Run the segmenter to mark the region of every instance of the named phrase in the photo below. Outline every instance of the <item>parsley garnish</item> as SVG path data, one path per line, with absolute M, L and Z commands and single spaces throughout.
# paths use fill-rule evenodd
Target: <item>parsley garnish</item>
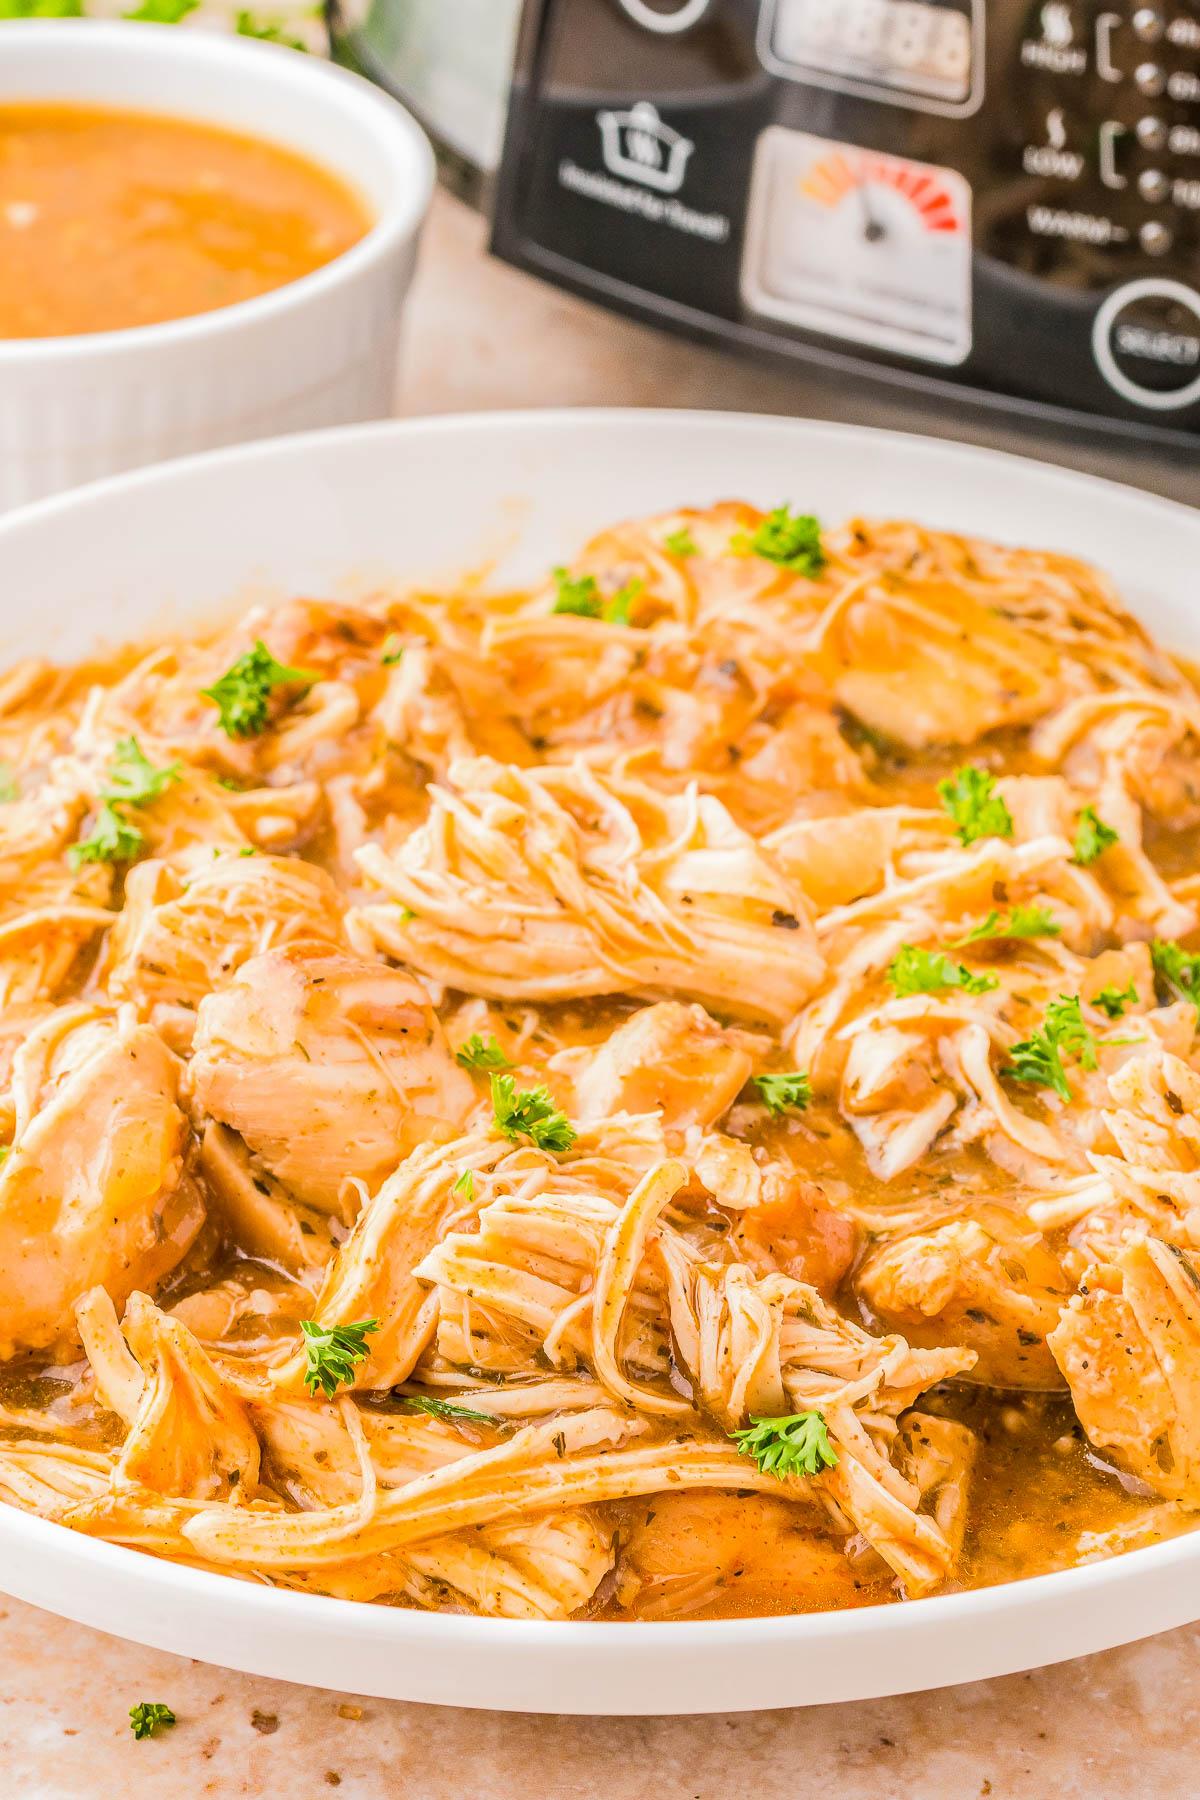
M 201 0 L 142 0 L 137 8 L 122 15 L 126 20 L 172 24 L 177 23 L 197 8 Z
M 100 805 L 92 835 L 68 849 L 68 861 L 77 869 L 83 862 L 114 862 L 131 861 L 139 854 L 144 842 L 144 834 L 124 816 L 123 806 L 145 806 L 160 796 L 171 783 L 178 781 L 180 765 L 177 761 L 160 769 L 151 764 L 142 751 L 133 735 L 117 742 L 106 772 L 106 785 L 99 790 Z
M 513 1142 L 520 1135 L 528 1136 L 537 1148 L 557 1153 L 565 1152 L 576 1139 L 577 1133 L 563 1112 L 556 1108 L 545 1086 L 516 1093 L 514 1077 L 493 1073 L 490 1079 L 495 1128 Z
M 1151 945 L 1152 964 L 1159 982 L 1168 995 L 1190 1001 L 1200 1015 L 1200 953 L 1185 951 L 1177 942 L 1156 940 Z
M 1036 906 L 1017 906 L 1013 907 L 1007 918 L 1002 918 L 998 911 L 992 910 L 981 924 L 972 929 L 964 938 L 955 941 L 955 947 L 961 947 L 976 941 L 998 938 L 1032 939 L 1041 936 L 1060 936 L 1061 928 L 1047 908 Z
M 453 1185 L 452 1191 L 453 1195 L 462 1195 L 468 1200 L 474 1200 L 474 1172 L 466 1169 L 458 1178 Z
M 259 639 L 252 648 L 240 657 L 209 689 L 201 690 L 202 696 L 211 700 L 219 709 L 219 727 L 231 737 L 248 737 L 260 734 L 268 720 L 268 698 L 276 687 L 302 683 L 306 689 L 320 679 L 316 672 L 281 665 Z
M 887 969 L 887 978 L 898 996 L 935 992 L 955 987 L 969 994 L 980 994 L 998 986 L 996 976 L 973 974 L 961 964 L 951 962 L 944 954 L 906 944 L 901 945 L 898 953 Z
M 685 558 L 698 554 L 698 549 L 688 527 L 683 527 L 665 536 L 663 541 L 665 549 L 674 557 Z
M 424 1396 L 404 1396 L 401 1401 L 401 1405 L 412 1410 L 426 1413 L 437 1418 L 449 1420 L 461 1419 L 493 1426 L 498 1422 L 490 1415 L 452 1402 Z
M 790 1110 L 805 1110 L 811 1101 L 811 1082 L 808 1072 L 795 1071 L 787 1073 L 776 1073 L 755 1077 L 753 1083 L 772 1117 L 780 1117 Z
M 645 583 L 639 578 L 633 578 L 620 588 L 609 602 L 603 607 L 602 616 L 606 622 L 626 626 L 631 626 L 630 610 L 632 603 L 644 589 Z
M 1118 989 L 1114 984 L 1106 986 L 1094 997 L 1092 1004 L 1104 1012 L 1111 1019 L 1120 1019 L 1128 1006 L 1137 1003 L 1139 996 L 1134 982 L 1132 978 L 1125 989 Z
M 107 771 L 108 784 L 101 796 L 107 800 L 124 801 L 132 805 L 144 806 L 160 796 L 168 786 L 180 779 L 180 763 L 176 761 L 160 769 L 150 764 L 133 735 L 117 743 Z
M 557 590 L 553 612 L 600 620 L 623 625 L 630 625 L 629 609 L 633 601 L 644 589 L 644 582 L 637 578 L 631 579 L 606 603 L 601 596 L 595 577 L 587 574 L 573 580 L 563 566 L 553 569 Z
M 751 1428 L 729 1434 L 737 1444 L 739 1452 L 754 1457 L 761 1471 L 783 1480 L 791 1476 L 815 1477 L 824 1469 L 837 1466 L 838 1456 L 829 1440 L 825 1418 L 820 1411 L 812 1410 L 776 1418 L 751 1417 Z
M 951 778 L 940 781 L 937 790 L 943 806 L 954 822 L 959 839 L 964 846 L 986 837 L 1012 838 L 1014 831 L 1013 820 L 1004 800 L 994 793 L 995 777 L 974 765 L 962 765 Z
M 1072 1098 L 1063 1063 L 1063 1055 L 1075 1058 L 1085 1070 L 1093 1071 L 1098 1067 L 1095 1037 L 1082 1018 L 1080 996 L 1061 996 L 1048 1005 L 1043 1025 L 1028 1038 L 1013 1046 L 1011 1064 L 1001 1070 L 1002 1075 L 1023 1082 L 1051 1087 L 1065 1102 Z
M 328 1398 L 332 1398 L 340 1384 L 352 1380 L 355 1365 L 368 1355 L 367 1336 L 380 1328 L 377 1320 L 370 1319 L 359 1322 L 327 1328 L 315 1321 L 301 1321 L 300 1329 L 303 1336 L 306 1361 L 304 1384 L 313 1398 L 320 1387 Z
M 381 662 L 383 666 L 393 666 L 399 663 L 403 657 L 405 647 L 396 634 L 389 634 L 384 641 L 381 653 Z
M 0 762 L 0 803 L 10 803 L 16 801 L 19 797 L 19 790 L 13 769 L 7 762 Z
M 819 573 L 825 564 L 818 519 L 810 515 L 792 514 L 786 504 L 770 512 L 752 534 L 738 531 L 730 540 L 730 550 L 739 555 L 755 554 L 790 571 L 811 577 Z
M 132 1732 L 135 1738 L 139 1740 L 153 1735 L 159 1728 L 173 1726 L 176 1722 L 176 1716 L 171 1708 L 164 1703 L 143 1701 L 136 1704 L 128 1710 Z
M 1080 811 L 1074 843 L 1072 861 L 1079 866 L 1088 866 L 1110 847 L 1119 841 L 1119 833 L 1104 823 L 1098 816 L 1093 806 L 1087 805 Z
M 560 566 L 553 569 L 557 592 L 553 612 L 591 618 L 600 618 L 602 611 L 602 603 L 595 577 L 588 573 L 576 579 L 570 577 L 566 568 Z
M 465 1069 L 498 1069 L 510 1067 L 510 1063 L 495 1037 L 490 1034 L 485 1040 L 479 1033 L 472 1033 L 456 1052 L 455 1061 Z

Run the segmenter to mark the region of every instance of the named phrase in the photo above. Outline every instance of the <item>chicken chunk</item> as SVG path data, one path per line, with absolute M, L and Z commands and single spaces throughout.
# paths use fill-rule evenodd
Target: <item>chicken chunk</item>
M 935 744 L 967 744 L 996 727 L 1029 723 L 1057 701 L 1063 686 L 1058 655 L 1050 644 L 1006 620 L 954 584 L 928 580 L 902 591 L 883 582 L 873 583 L 844 611 L 828 644 L 829 676 L 835 698 L 874 731 L 913 749 Z
M 121 1306 L 135 1288 L 152 1290 L 181 1259 L 202 1225 L 205 1212 L 198 1190 L 183 1171 L 185 1120 L 176 1101 L 178 1064 L 153 1031 L 123 1016 L 118 1021 L 78 1005 L 60 1009 L 35 1029 L 14 1058 L 16 1141 L 0 1172 L 0 1357 L 31 1349 L 65 1354 L 78 1343 L 73 1308 L 78 1295 L 99 1285 Z
M 1184 1252 L 1153 1237 L 1130 1242 L 1111 1263 L 1091 1270 L 1048 1342 L 1069 1386 L 1076 1412 L 1091 1441 L 1164 1498 L 1200 1508 L 1200 1277 Z
M 619 1112 L 659 1114 L 668 1129 L 710 1125 L 729 1107 L 750 1076 L 754 1055 L 768 1050 L 770 1042 L 739 1030 L 723 1029 L 701 1006 L 665 1002 L 644 1008 L 615 1031 L 576 1081 L 576 1109 L 580 1120 L 591 1121 Z
M 451 1135 L 475 1103 L 470 1078 L 455 1066 L 426 991 L 409 976 L 326 945 L 304 942 L 251 958 L 227 987 L 201 1002 L 190 1077 L 197 1102 L 206 1113 L 240 1133 L 249 1147 L 299 1200 L 328 1212 L 342 1210 L 351 1177 L 373 1191 L 417 1144 L 440 1134 Z
M 1061 1387 L 1061 1375 L 1046 1342 L 1069 1296 L 1069 1287 L 1058 1260 L 1032 1225 L 995 1207 L 985 1207 L 972 1219 L 958 1219 L 932 1230 L 890 1240 L 870 1254 L 855 1278 L 856 1289 L 876 1320 L 920 1346 L 961 1345 L 976 1351 L 979 1360 L 967 1379 L 996 1387 L 1051 1389 Z
M 302 937 L 337 943 L 341 935 L 342 901 L 331 878 L 318 868 L 293 858 L 233 854 L 222 855 L 184 881 L 165 863 L 154 860 L 138 864 L 127 876 L 124 907 L 109 940 L 107 984 L 111 992 L 148 1006 L 160 1001 L 195 1006 L 205 995 L 218 989 L 254 954 Z

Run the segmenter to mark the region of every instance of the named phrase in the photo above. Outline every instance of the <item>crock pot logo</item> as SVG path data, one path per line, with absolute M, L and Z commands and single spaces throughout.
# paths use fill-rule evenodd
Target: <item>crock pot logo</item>
M 603 110 L 596 115 L 601 134 L 604 164 L 611 173 L 665 193 L 676 193 L 682 185 L 688 160 L 694 148 L 694 143 L 662 121 L 655 107 L 648 102 L 637 102 L 626 112 Z

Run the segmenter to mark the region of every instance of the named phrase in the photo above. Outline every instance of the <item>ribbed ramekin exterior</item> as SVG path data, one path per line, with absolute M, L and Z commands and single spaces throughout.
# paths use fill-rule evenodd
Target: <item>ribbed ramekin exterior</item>
M 238 441 L 386 416 L 391 408 L 401 307 L 415 265 L 416 241 L 412 237 L 340 285 L 308 296 L 296 291 L 295 304 L 273 319 L 242 319 L 236 306 L 211 315 L 213 329 L 180 343 L 131 342 L 128 334 L 113 334 L 109 344 L 97 337 L 92 352 L 67 343 L 66 353 L 0 367 L 0 509 L 8 509 L 52 492 L 132 467 Z

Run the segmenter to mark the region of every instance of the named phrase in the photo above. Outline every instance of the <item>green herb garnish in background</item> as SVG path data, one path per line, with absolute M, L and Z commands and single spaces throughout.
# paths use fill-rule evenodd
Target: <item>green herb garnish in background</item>
M 1134 981 L 1131 979 L 1126 989 L 1119 989 L 1113 984 L 1105 987 L 1097 993 L 1091 1003 L 1102 1011 L 1111 1019 L 1115 1020 L 1121 1018 L 1129 1005 L 1136 1004 L 1139 998 Z
M 277 687 L 301 685 L 307 690 L 320 679 L 317 672 L 281 665 L 259 639 L 252 648 L 244 654 L 208 689 L 201 690 L 202 696 L 212 701 L 219 709 L 218 725 L 232 738 L 258 736 L 268 722 L 268 698 Z
M 698 549 L 689 529 L 685 526 L 667 535 L 663 540 L 664 548 L 674 557 L 685 558 L 698 554 Z
M 300 1323 L 306 1360 L 304 1384 L 313 1398 L 320 1388 L 327 1398 L 332 1398 L 339 1386 L 352 1380 L 355 1366 L 367 1357 L 369 1350 L 366 1340 L 368 1335 L 379 1330 L 378 1320 L 368 1319 L 356 1323 L 326 1327 L 315 1321 L 307 1320 Z
M 143 0 L 134 10 L 125 12 L 121 17 L 131 21 L 177 24 L 197 8 L 201 0 Z
M 163 1703 L 142 1701 L 129 1708 L 130 1727 L 136 1740 L 152 1736 L 161 1728 L 172 1726 L 176 1723 L 176 1716 L 171 1708 Z
M 730 550 L 739 555 L 757 555 L 791 572 L 813 577 L 823 569 L 826 560 L 821 542 L 819 521 L 811 515 L 793 514 L 786 504 L 769 513 L 753 533 L 736 532 L 730 540 Z
M 478 1033 L 472 1033 L 459 1048 L 455 1055 L 456 1062 L 465 1069 L 491 1070 L 510 1067 L 509 1060 L 493 1035 L 489 1034 L 486 1039 Z
M 134 735 L 117 742 L 107 768 L 105 785 L 99 789 L 99 805 L 93 834 L 68 849 L 68 861 L 74 869 L 87 862 L 129 862 L 139 855 L 144 844 L 144 833 L 127 819 L 124 807 L 145 807 L 161 796 L 168 786 L 180 779 L 180 765 L 178 761 L 158 769 L 146 758 Z
M 1168 996 L 1192 1002 L 1200 1015 L 1200 953 L 1185 951 L 1177 942 L 1156 940 L 1151 943 L 1152 965 L 1159 984 Z
M 1006 938 L 1033 939 L 1042 936 L 1056 937 L 1061 935 L 1061 928 L 1047 908 L 1034 905 L 1028 906 L 1016 905 L 1005 919 L 993 909 L 981 924 L 972 929 L 966 936 L 954 942 L 954 947 L 962 947 L 981 940 Z
M 14 770 L 8 762 L 0 762 L 0 803 L 4 804 L 15 802 L 19 797 L 19 789 Z
M 740 1453 L 753 1457 L 761 1471 L 783 1480 L 791 1476 L 812 1478 L 824 1469 L 837 1466 L 838 1456 L 829 1440 L 825 1418 L 820 1411 L 813 1410 L 770 1419 L 751 1415 L 751 1428 L 731 1433 Z
M 564 614 L 597 619 L 601 617 L 603 605 L 595 577 L 589 573 L 577 578 L 571 578 L 565 567 L 554 567 L 553 573 L 556 584 L 556 597 L 553 609 L 554 614 Z
M 1072 861 L 1079 866 L 1088 866 L 1119 840 L 1119 833 L 1104 823 L 1098 816 L 1094 807 L 1089 804 L 1080 811 L 1074 843 Z
M 1063 995 L 1048 1005 L 1043 1025 L 1028 1038 L 1015 1044 L 1010 1052 L 1011 1063 L 1000 1071 L 1003 1076 L 1022 1082 L 1050 1087 L 1067 1103 L 1072 1097 L 1064 1066 L 1064 1057 L 1072 1057 L 1086 1070 L 1093 1071 L 1098 1067 L 1096 1039 L 1082 1017 L 1080 997 Z
M 239 10 L 236 15 L 236 31 L 239 35 L 281 45 L 299 52 L 307 52 L 308 46 L 303 40 L 285 31 L 278 22 L 245 10 Z
M 755 1077 L 753 1083 L 772 1117 L 780 1117 L 790 1110 L 805 1110 L 811 1101 L 811 1082 L 808 1072 L 794 1071 L 786 1073 L 775 1073 Z
M 954 777 L 940 780 L 937 790 L 943 806 L 955 824 L 957 835 L 964 846 L 986 837 L 1011 838 L 1014 834 L 1013 820 L 1003 798 L 995 793 L 995 777 L 975 765 L 963 765 L 955 771 Z
M 526 1136 L 540 1149 L 560 1154 L 569 1149 L 578 1135 L 564 1113 L 556 1108 L 545 1086 L 517 1093 L 513 1077 L 494 1073 L 490 1076 L 495 1128 L 513 1142 L 520 1135 Z
M 381 662 L 383 666 L 388 667 L 394 666 L 402 660 L 405 648 L 403 643 L 395 633 L 388 635 L 384 641 L 381 652 Z
M 404 1396 L 399 1404 L 413 1411 L 420 1411 L 436 1418 L 451 1421 L 460 1419 L 492 1426 L 498 1424 L 493 1416 L 456 1403 L 423 1396 Z
M 944 954 L 907 944 L 901 945 L 897 955 L 887 969 L 887 977 L 898 997 L 956 989 L 975 995 L 997 988 L 998 980 L 994 975 L 973 974 L 961 964 L 951 962 Z
M 604 605 L 602 615 L 605 622 L 627 626 L 631 626 L 630 609 L 633 602 L 644 590 L 645 582 L 639 578 L 632 578 L 617 591 L 609 602 Z

